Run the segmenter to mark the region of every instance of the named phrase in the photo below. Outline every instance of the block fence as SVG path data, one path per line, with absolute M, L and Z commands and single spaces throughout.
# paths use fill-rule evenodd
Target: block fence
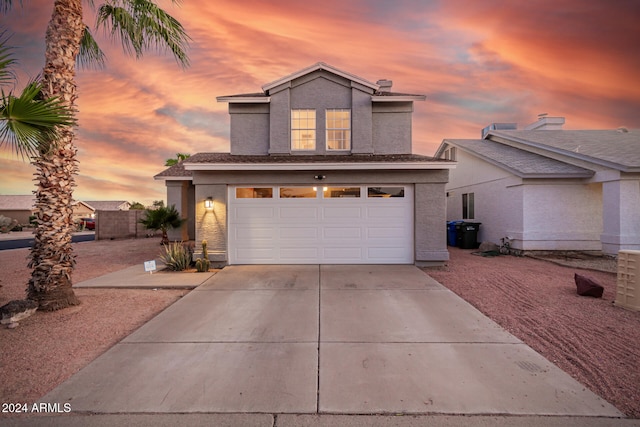
M 145 227 L 138 221 L 145 216 L 145 210 L 111 211 L 98 210 L 96 213 L 96 223 L 95 240 L 100 240 L 119 239 L 145 237 L 150 231 L 146 230 Z

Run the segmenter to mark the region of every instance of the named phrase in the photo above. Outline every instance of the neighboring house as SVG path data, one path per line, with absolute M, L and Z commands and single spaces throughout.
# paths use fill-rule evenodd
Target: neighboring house
M 93 218 L 95 215 L 95 208 L 86 202 L 80 201 L 74 201 L 73 204 L 73 220 L 79 220 L 82 218 Z
M 83 202 L 94 208 L 95 211 L 103 210 L 112 211 L 124 211 L 129 210 L 131 205 L 128 201 L 114 200 L 112 201 L 87 201 Z
M 607 254 L 616 254 L 621 249 L 640 249 L 640 130 L 561 130 L 565 118 L 557 117 L 541 117 L 538 121 L 518 131 L 515 124 L 495 124 L 483 129 L 482 139 L 444 139 L 436 154 L 436 158 L 456 160 L 459 166 L 452 172 L 447 189 L 447 220 L 467 220 L 481 222 L 479 240 L 499 243 L 501 238 L 510 237 L 512 247 L 522 250 L 566 250 L 601 251 Z
M 19 224 L 29 224 L 29 217 L 33 214 L 35 210 L 34 206 L 35 198 L 33 195 L 0 195 L 0 215 L 17 220 Z
M 423 101 L 426 96 L 391 92 L 391 81 L 383 80 L 373 83 L 323 63 L 317 64 L 263 86 L 262 92 L 218 97 L 217 101 L 228 103 L 230 116 L 230 153 L 198 153 L 154 177 L 166 181 L 168 205 L 174 205 L 192 223 L 174 234 L 172 238 L 196 240 L 196 250 L 207 239 L 210 258 L 218 264 L 252 264 L 393 263 L 440 264 L 448 259 L 445 222 L 445 185 L 454 163 L 412 154 L 412 123 L 413 101 Z
M 29 224 L 29 217 L 35 214 L 35 196 L 31 195 L 0 195 L 0 215 L 2 215 L 18 220 L 18 223 L 24 225 Z M 75 201 L 73 204 L 73 218 L 78 219 L 82 217 L 89 217 L 93 215 L 94 209 L 86 203 L 81 201 Z

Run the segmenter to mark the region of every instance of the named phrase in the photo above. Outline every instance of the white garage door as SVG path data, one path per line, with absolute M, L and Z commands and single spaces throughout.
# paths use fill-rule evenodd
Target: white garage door
M 394 264 L 414 263 L 413 226 L 413 185 L 364 186 L 359 185 L 323 186 L 278 186 L 235 186 L 229 188 L 229 264 Z

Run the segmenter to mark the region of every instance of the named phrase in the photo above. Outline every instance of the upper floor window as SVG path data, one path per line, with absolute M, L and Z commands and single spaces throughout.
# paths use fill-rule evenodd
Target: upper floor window
M 292 150 L 315 150 L 316 146 L 316 113 L 314 109 L 293 109 L 291 112 L 291 146 Z
M 351 124 L 350 113 L 350 109 L 328 109 L 326 112 L 326 138 L 327 150 L 350 150 L 351 132 L 350 128 Z

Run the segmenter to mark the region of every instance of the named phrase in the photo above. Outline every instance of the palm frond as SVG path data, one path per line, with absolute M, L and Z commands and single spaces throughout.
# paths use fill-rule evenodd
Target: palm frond
M 12 68 L 17 62 L 13 56 L 12 52 L 14 48 L 7 45 L 10 36 L 6 36 L 6 31 L 2 31 L 0 34 L 0 85 L 4 85 L 15 81 L 16 77 L 12 69 Z
M 88 26 L 85 26 L 83 37 L 81 41 L 79 54 L 76 59 L 79 67 L 83 69 L 103 69 L 105 66 L 105 54 L 100 48 L 95 39 L 92 35 Z
M 73 114 L 57 98 L 41 99 L 41 87 L 39 82 L 31 81 L 18 97 L 10 93 L 0 92 L 0 147 L 7 144 L 21 157 L 30 156 L 41 150 L 47 150 L 49 141 L 55 140 L 57 126 L 69 126 L 74 124 Z
M 128 54 L 132 54 L 139 59 L 146 51 L 155 49 L 160 52 L 167 50 L 171 51 L 177 62 L 184 67 L 189 66 L 189 59 L 187 55 L 188 44 L 190 39 L 180 22 L 174 18 L 150 0 L 115 0 L 100 7 L 97 12 L 96 27 L 102 28 L 114 38 L 120 38 L 123 48 Z M 179 0 L 173 0 L 177 4 Z

